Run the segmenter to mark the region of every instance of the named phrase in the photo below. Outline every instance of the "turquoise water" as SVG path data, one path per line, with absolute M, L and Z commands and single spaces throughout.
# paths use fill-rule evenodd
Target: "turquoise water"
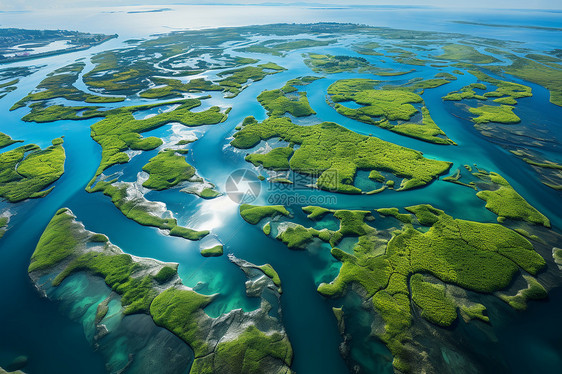
M 141 226 L 123 216 L 104 195 L 85 193 L 84 188 L 99 165 L 100 148 L 90 137 L 91 120 L 33 124 L 19 121 L 28 109 L 8 112 L 9 107 L 28 92 L 52 70 L 102 50 L 121 47 L 126 38 L 170 31 L 165 27 L 208 26 L 252 23 L 237 8 L 214 11 L 215 18 L 203 25 L 187 22 L 182 7 L 175 12 L 158 14 L 104 14 L 95 10 L 78 25 L 70 10 L 53 12 L 53 17 L 42 16 L 39 22 L 35 13 L 0 16 L 3 25 L 11 26 L 73 28 L 88 31 L 120 32 L 121 37 L 87 51 L 52 57 L 39 61 L 48 66 L 21 81 L 18 89 L 0 100 L 0 130 L 15 138 L 45 146 L 54 138 L 64 135 L 67 155 L 66 171 L 47 198 L 8 206 L 14 213 L 9 230 L 0 243 L 0 278 L 2 302 L 0 315 L 0 366 L 4 366 L 17 356 L 26 354 L 30 359 L 26 371 L 30 373 L 101 373 L 105 369 L 102 355 L 90 347 L 80 323 L 72 320 L 60 309 L 61 305 L 41 298 L 26 275 L 29 258 L 45 226 L 58 208 L 68 206 L 89 230 L 106 233 L 112 242 L 130 254 L 180 263 L 179 272 L 186 286 L 197 286 L 200 293 L 221 295 L 206 311 L 214 317 L 238 307 L 248 311 L 259 307 L 257 300 L 246 298 L 243 273 L 225 257 L 203 258 L 199 253 L 201 243 L 162 235 L 157 229 Z M 284 323 L 295 352 L 293 369 L 300 373 L 348 373 L 337 346 L 342 342 L 331 308 L 345 303 L 352 317 L 347 322 L 357 338 L 357 348 L 352 357 L 372 372 L 392 373 L 388 349 L 368 336 L 369 314 L 363 312 L 352 294 L 345 300 L 328 301 L 315 291 L 319 283 L 333 279 L 340 265 L 333 260 L 326 245 L 316 245 L 305 251 L 290 251 L 284 244 L 263 235 L 261 227 L 248 225 L 237 213 L 237 207 L 224 196 L 208 202 L 176 190 L 147 193 L 148 200 L 164 201 L 182 225 L 212 230 L 212 235 L 225 245 L 225 252 L 257 264 L 271 263 L 283 281 L 282 303 Z M 426 91 L 423 97 L 436 123 L 459 145 L 447 147 L 425 143 L 341 116 L 326 103 L 326 88 L 336 80 L 356 77 L 373 78 L 365 74 L 333 74 L 303 88 L 320 121 L 333 121 L 361 134 L 371 134 L 385 140 L 424 152 L 425 156 L 454 162 L 452 169 L 476 162 L 479 167 L 500 172 L 528 201 L 548 216 L 557 230 L 562 225 L 560 194 L 541 184 L 530 167 L 481 135 L 470 122 L 450 114 L 464 114 L 451 103 L 442 103 L 441 96 L 474 81 L 468 74 L 447 85 Z M 562 26 L 561 17 L 542 12 L 487 14 L 392 10 L 319 10 L 303 9 L 296 15 L 293 8 L 263 8 L 256 8 L 262 23 L 305 20 L 310 22 L 327 20 L 440 31 L 467 32 L 475 35 L 520 40 L 532 47 L 560 47 L 560 33 L 525 29 L 498 29 L 450 23 L 457 19 L 494 23 Z M 528 373 L 539 367 L 541 372 L 554 372 L 559 369 L 562 343 L 556 329 L 541 328 L 542 321 L 556 326 L 557 311 L 562 305 L 562 293 L 555 289 L 548 302 L 531 303 L 528 313 L 518 314 L 497 302 L 503 313 L 497 320 L 497 343 L 490 343 L 478 322 L 454 327 L 470 342 L 466 349 L 477 357 L 498 357 L 513 372 Z M 223 190 L 226 177 L 237 168 L 252 168 L 243 159 L 243 155 L 225 147 L 236 126 L 249 114 L 263 121 L 267 114 L 255 99 L 262 90 L 281 87 L 288 79 L 311 74 L 297 51 L 284 58 L 251 54 L 244 55 L 278 63 L 290 69 L 254 83 L 234 99 L 223 99 L 217 94 L 203 103 L 203 108 L 213 105 L 232 106 L 228 120 L 222 124 L 192 129 L 200 139 L 189 146 L 188 160 L 202 176 Z M 473 190 L 438 181 L 423 189 L 403 192 L 386 191 L 372 196 L 339 195 L 329 206 L 335 208 L 368 209 L 429 203 L 456 217 L 493 223 L 496 218 L 475 195 Z M 552 135 L 560 137 L 562 109 L 548 103 L 548 91 L 542 87 L 524 82 L 532 87 L 534 96 L 520 101 L 515 112 L 523 118 L 549 124 Z M 127 166 L 114 168 L 125 172 L 121 180 L 134 181 L 141 167 L 157 150 L 138 155 Z M 408 75 L 381 79 L 399 83 L 415 77 L 431 77 L 440 70 L 428 67 Z M 345 47 L 320 48 L 325 53 L 354 54 Z M 291 206 L 297 223 L 311 225 L 296 206 Z M 171 124 L 149 133 L 161 137 L 170 136 Z M 333 196 L 324 191 L 298 191 L 305 196 Z M 264 190 L 257 203 L 265 203 L 271 191 Z M 399 67 L 389 59 L 383 58 L 386 67 Z M 482 372 L 494 372 L 500 366 L 484 368 Z M 384 220 L 377 219 L 375 227 L 385 226 Z M 142 103 L 147 100 L 131 100 L 126 105 Z M 379 57 L 361 56 L 376 62 Z M 481 355 L 482 345 L 489 353 Z

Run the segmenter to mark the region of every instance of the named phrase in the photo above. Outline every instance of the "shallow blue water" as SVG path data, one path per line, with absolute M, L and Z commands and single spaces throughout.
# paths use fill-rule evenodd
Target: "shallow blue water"
M 10 207 L 18 212 L 10 221 L 10 229 L 0 242 L 0 279 L 2 300 L 0 332 L 0 366 L 7 364 L 17 355 L 25 354 L 31 358 L 26 370 L 30 373 L 103 373 L 102 357 L 87 344 L 81 325 L 60 314 L 56 304 L 40 298 L 27 277 L 29 258 L 43 229 L 58 208 L 68 206 L 89 230 L 104 233 L 127 253 L 180 263 L 179 273 L 186 285 L 199 287 L 199 292 L 222 294 L 207 310 L 212 317 L 239 307 L 249 311 L 258 307 L 257 301 L 245 297 L 244 274 L 224 256 L 217 258 L 203 258 L 199 253 L 201 243 L 162 235 L 157 229 L 141 226 L 123 216 L 104 195 L 86 193 L 84 189 L 100 162 L 100 148 L 90 137 L 89 126 L 97 120 L 66 121 L 44 124 L 32 124 L 19 121 L 28 109 L 8 112 L 9 107 L 33 88 L 50 71 L 98 51 L 121 46 L 126 36 L 143 36 L 156 30 L 165 31 L 158 15 L 151 15 L 153 23 L 146 30 L 132 24 L 146 16 L 121 15 L 126 22 L 111 27 L 123 30 L 123 37 L 87 51 L 42 59 L 49 66 L 22 80 L 17 90 L 0 100 L 0 130 L 15 138 L 45 146 L 54 138 L 64 135 L 67 160 L 65 173 L 49 196 Z M 319 295 L 315 288 L 320 282 L 331 280 L 338 270 L 338 264 L 332 259 L 325 245 L 305 251 L 290 251 L 284 244 L 263 235 L 261 227 L 248 225 L 237 213 L 237 207 L 224 197 L 205 202 L 195 196 L 173 190 L 147 193 L 147 198 L 164 201 L 183 226 L 214 229 L 212 234 L 225 245 L 225 251 L 256 264 L 271 263 L 281 276 L 284 292 L 282 300 L 284 322 L 295 351 L 294 370 L 301 373 L 346 373 L 347 369 L 338 351 L 341 340 L 331 308 L 334 304 Z M 357 133 L 373 135 L 397 144 L 422 151 L 426 157 L 454 162 L 452 171 L 465 164 L 477 163 L 479 167 L 500 172 L 526 199 L 549 217 L 556 229 L 562 226 L 560 195 L 537 181 L 536 175 L 527 165 L 481 135 L 470 122 L 451 115 L 457 109 L 440 99 L 443 95 L 474 81 L 471 75 L 459 76 L 457 81 L 425 92 L 423 98 L 436 122 L 459 147 L 434 145 L 351 120 L 336 113 L 326 102 L 326 89 L 333 81 L 353 77 L 374 78 L 369 75 L 343 73 L 328 76 L 303 88 L 319 120 L 336 122 Z M 304 10 L 297 17 L 308 17 L 306 21 L 350 21 L 423 30 L 463 32 L 506 39 L 519 39 L 534 47 L 561 47 L 557 32 L 523 29 L 500 29 L 450 23 L 457 19 L 495 23 L 562 26 L 560 17 L 542 13 L 485 14 L 392 10 Z M 234 99 L 226 100 L 215 95 L 204 103 L 204 107 L 218 104 L 232 107 L 228 120 L 222 124 L 194 129 L 200 139 L 187 147 L 191 150 L 188 158 L 201 176 L 223 189 L 227 175 L 239 168 L 254 169 L 243 160 L 243 154 L 225 148 L 236 126 L 249 114 L 263 121 L 267 114 L 254 98 L 263 90 L 281 87 L 288 79 L 310 74 L 298 51 L 283 58 L 252 54 L 245 55 L 275 62 L 291 69 L 254 83 Z M 544 317 L 554 325 L 556 318 L 555 310 L 562 304 L 562 294 L 557 290 L 551 294 L 549 302 L 533 304 L 525 317 L 509 312 L 498 336 L 499 342 L 488 347 L 512 363 L 512 372 L 529 372 L 528 362 L 539 362 L 546 373 L 560 366 L 561 340 L 548 329 L 539 329 L 533 320 Z M 496 218 L 475 195 L 473 190 L 438 180 L 422 190 L 399 192 L 389 191 L 369 196 L 338 195 L 329 206 L 337 208 L 368 209 L 429 203 L 456 217 L 484 222 L 494 222 Z M 534 97 L 521 100 L 515 112 L 521 116 L 549 124 L 553 134 L 560 135 L 562 109 L 548 103 L 548 91 L 542 87 L 524 82 L 533 88 Z M 152 151 L 135 157 L 125 168 L 122 180 L 133 181 L 143 164 L 158 151 Z M 431 77 L 440 70 L 429 68 L 403 76 L 375 78 L 400 83 L 414 77 Z M 373 350 L 383 359 L 371 369 L 389 373 L 388 352 L 381 343 Z M 82 26 L 85 31 L 108 27 L 93 24 L 103 16 L 95 12 Z M 281 10 L 278 15 L 269 14 L 259 22 L 293 21 Z M 17 26 L 34 17 L 17 15 L 1 23 Z M 58 22 L 71 28 L 75 20 L 60 17 L 40 22 Z M 291 206 L 298 222 L 309 226 L 298 206 Z M 144 135 L 167 136 L 171 130 L 169 125 Z M 354 54 L 340 47 L 327 47 L 322 52 Z M 300 191 L 303 196 L 331 196 L 324 191 Z M 265 188 L 258 201 L 265 204 L 271 192 Z M 390 59 L 383 58 L 386 67 L 399 68 Z M 147 102 L 133 99 L 126 106 Z M 373 15 L 384 14 L 387 21 Z M 373 62 L 381 58 L 366 56 Z M 440 19 L 433 23 L 428 16 Z

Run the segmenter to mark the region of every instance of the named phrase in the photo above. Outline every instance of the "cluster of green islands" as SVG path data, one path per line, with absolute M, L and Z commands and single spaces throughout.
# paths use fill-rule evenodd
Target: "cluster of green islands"
M 202 293 L 179 276 L 179 264 L 128 254 L 111 242 L 111 234 L 89 231 L 63 200 L 45 227 L 29 261 L 28 273 L 36 288 L 49 298 L 80 277 L 105 284 L 107 293 L 90 302 L 96 313 L 84 316 L 83 328 L 97 331 L 92 345 L 114 344 L 102 339 L 108 327 L 141 315 L 148 319 L 145 341 L 155 341 L 156 331 L 180 339 L 175 348 L 188 346 L 193 354 L 185 373 L 293 373 L 293 358 L 307 353 L 293 350 L 290 334 L 285 330 L 281 299 L 290 291 L 274 263 L 253 264 L 232 254 L 228 237 L 206 243 L 217 234 L 211 229 L 195 229 L 186 218 L 213 199 L 228 201 L 221 177 L 199 173 L 197 160 L 205 157 L 206 134 L 235 161 L 221 168 L 236 166 L 256 172 L 264 188 L 270 181 L 289 185 L 294 175 L 311 177 L 307 193 L 343 198 L 334 206 L 301 205 L 241 204 L 235 214 L 242 228 L 299 252 L 321 247 L 337 266 L 337 274 L 313 285 L 329 306 L 333 306 L 333 322 L 342 336 L 340 349 L 351 372 L 369 372 L 358 357 L 357 311 L 348 304 L 350 293 L 358 297 L 371 322 L 365 346 L 383 345 L 389 366 L 399 373 L 441 372 L 448 359 L 429 347 L 444 334 L 454 334 L 461 321 L 491 330 L 506 311 L 490 301 L 494 298 L 522 314 L 533 300 L 546 299 L 562 264 L 561 238 L 555 224 L 516 181 L 515 172 L 481 168 L 464 154 L 467 145 L 443 118 L 454 114 L 470 133 L 494 144 L 535 178 L 535 184 L 555 195 L 562 189 L 562 164 L 551 157 L 559 145 L 547 130 L 535 133 L 525 110 L 538 84 L 550 92 L 550 105 L 562 107 L 562 58 L 551 53 L 526 50 L 514 43 L 454 34 L 388 29 L 349 24 L 323 23 L 269 25 L 176 32 L 125 42 L 126 48 L 103 51 L 44 73 L 30 93 L 18 90 L 20 80 L 42 69 L 41 65 L 0 69 L 0 98 L 25 126 L 53 126 L 64 121 L 87 128 L 100 153 L 99 164 L 82 188 L 91 196 L 113 203 L 117 214 L 166 235 L 201 243 L 200 253 L 208 262 L 229 261 L 244 272 L 246 296 L 259 299 L 256 310 L 233 309 L 213 317 L 209 311 L 222 295 Z M 6 202 L 0 215 L 0 245 L 11 233 L 14 215 L 30 199 L 49 199 L 73 159 L 64 152 L 69 142 L 64 136 L 51 138 L 49 147 L 0 133 L 0 197 Z M 112 36 L 59 32 L 47 32 L 35 42 L 44 44 L 62 38 L 82 47 L 101 43 Z M 461 206 L 449 206 L 445 197 L 441 206 L 429 197 L 438 188 L 458 194 L 479 219 L 460 218 Z M 12 30 L 9 38 L 0 39 L 2 51 L 25 42 L 37 32 Z M 125 374 L 141 350 L 130 347 L 129 358 L 117 364 L 105 355 L 108 367 Z M 164 195 L 175 193 L 192 204 L 170 214 Z M 197 137 L 170 138 L 162 133 L 173 126 L 199 132 Z M 416 204 L 382 204 L 385 197 L 405 196 Z M 260 111 L 236 111 L 241 100 L 251 100 Z M 451 338 L 442 344 L 453 351 L 463 343 Z M 124 171 L 135 168 L 135 183 Z M 265 89 L 248 98 L 256 85 Z

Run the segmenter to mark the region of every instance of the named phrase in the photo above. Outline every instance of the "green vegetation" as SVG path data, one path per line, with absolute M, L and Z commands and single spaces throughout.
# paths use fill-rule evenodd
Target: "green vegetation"
M 260 64 L 257 67 L 249 66 L 233 70 L 228 70 L 218 74 L 219 77 L 226 77 L 216 82 L 226 91 L 230 93 L 232 97 L 238 95 L 246 86 L 249 81 L 259 81 L 269 75 L 276 74 L 286 69 L 274 63 Z
M 399 120 L 408 121 L 418 110 L 411 104 L 424 102 L 418 94 L 402 90 L 377 90 L 373 88 L 379 81 L 364 79 L 347 79 L 337 81 L 328 88 L 328 93 L 335 103 L 349 101 L 353 101 L 364 107 L 356 109 L 351 109 L 339 104 L 335 104 L 335 108 L 339 113 L 369 123 L 378 124 L 382 121 L 374 121 L 371 117 L 381 117 L 388 120 Z
M 453 183 L 467 187 L 472 188 L 477 191 L 477 187 L 475 183 L 476 182 L 472 182 L 466 183 L 460 181 L 461 177 L 462 177 L 460 168 L 459 170 L 458 168 L 457 170 L 453 176 L 448 176 L 443 178 L 443 180 L 449 182 Z M 472 170 L 471 167 L 468 171 L 470 172 Z
M 268 335 L 251 325 L 234 340 L 221 340 L 215 349 L 212 360 L 208 360 L 205 357 L 195 361 L 191 371 L 197 373 L 225 372 L 234 373 L 264 373 L 264 366 L 271 362 L 280 361 L 287 365 L 291 363 L 293 354 L 291 346 L 287 337 L 278 333 Z
M 485 322 L 489 323 L 490 320 L 488 316 L 484 314 L 486 308 L 483 304 L 475 303 L 471 305 L 465 305 L 463 304 L 459 306 L 459 309 L 462 317 L 467 321 L 474 319 L 479 319 Z
M 244 158 L 246 161 L 250 162 L 256 166 L 262 165 L 265 168 L 275 170 L 289 170 L 290 168 L 289 160 L 292 155 L 294 151 L 292 147 L 281 147 L 279 148 L 275 148 L 265 154 L 260 154 L 256 153 L 250 154 Z
M 89 187 L 89 192 L 96 192 L 101 191 L 107 196 L 111 197 L 113 204 L 128 218 L 142 225 L 156 227 L 165 230 L 169 230 L 170 235 L 175 236 L 182 237 L 189 240 L 199 240 L 209 233 L 207 230 L 197 231 L 179 226 L 177 224 L 177 220 L 173 218 L 163 218 L 153 213 L 154 205 L 146 199 L 133 196 L 129 196 L 127 183 L 116 184 L 112 184 L 113 181 L 100 181 L 93 188 Z
M 148 163 L 144 166 L 142 170 L 148 173 L 149 177 L 143 184 L 144 187 L 156 190 L 163 190 L 173 187 L 182 182 L 190 180 L 195 174 L 195 169 L 185 161 L 185 155 L 180 155 L 175 152 L 175 150 L 168 149 L 160 152 L 154 157 L 150 159 Z
M 223 372 L 226 368 L 233 373 L 262 373 L 264 367 L 270 368 L 274 365 L 289 366 L 292 359 L 292 348 L 285 334 L 274 327 L 266 334 L 256 328 L 253 320 L 242 317 L 241 321 L 221 318 L 215 319 L 209 318 L 203 309 L 213 301 L 214 296 L 201 295 L 174 282 L 162 288 L 163 284 L 177 279 L 177 266 L 159 263 L 155 260 L 134 258 L 108 242 L 94 241 L 95 246 L 90 245 L 93 237 L 104 236 L 86 231 L 81 223 L 77 222 L 71 212 L 66 208 L 58 211 L 43 234 L 32 257 L 29 271 L 32 278 L 36 279 L 51 272 L 58 272 L 52 283 L 55 288 L 70 275 L 79 272 L 85 272 L 103 279 L 112 290 L 121 296 L 120 302 L 124 307 L 123 314 L 142 313 L 149 314 L 157 325 L 164 327 L 185 341 L 194 350 L 195 360 L 191 372 Z M 217 329 L 230 328 L 234 322 L 244 328 L 235 326 L 231 334 L 217 341 L 208 337 Z M 96 323 L 101 322 L 108 310 L 108 298 L 97 306 Z M 273 269 L 264 264 L 262 271 L 280 284 Z
M 95 323 L 98 324 L 104 319 L 107 314 L 109 310 L 108 304 L 109 302 L 109 298 L 105 299 L 105 300 L 98 304 L 95 317 Z
M 423 105 L 422 110 L 422 123 L 401 123 L 394 125 L 388 121 L 409 121 L 412 116 L 419 112 L 412 104 L 423 103 L 423 99 L 416 93 L 402 89 L 373 89 L 379 82 L 374 80 L 364 79 L 347 79 L 337 81 L 328 88 L 328 93 L 334 103 L 334 107 L 338 113 L 353 119 L 378 126 L 408 136 L 436 144 L 455 144 L 452 140 L 448 139 L 445 134 L 432 119 L 428 109 Z M 355 110 L 338 103 L 352 101 L 363 106 Z
M 64 172 L 65 152 L 62 143 L 62 138 L 52 140 L 53 145 L 42 150 L 38 146 L 33 144 L 20 147 L 0 154 L 0 197 L 12 202 L 18 202 L 30 198 L 37 198 L 46 196 L 54 187 L 44 190 L 50 185 L 61 177 Z
M 202 256 L 207 257 L 214 257 L 221 256 L 223 253 L 223 246 L 221 245 L 217 245 L 212 247 L 203 249 L 200 252 Z
M 270 235 L 271 231 L 271 226 L 270 222 L 267 222 L 263 227 L 262 229 L 265 235 Z
M 380 336 L 395 357 L 394 366 L 400 368 L 407 364 L 407 353 L 403 345 L 410 337 L 408 330 L 411 323 L 411 316 L 407 277 L 411 275 L 412 300 L 423 309 L 422 315 L 433 322 L 442 325 L 449 325 L 456 320 L 456 304 L 444 294 L 444 287 L 424 282 L 420 274 L 429 274 L 444 282 L 455 284 L 470 290 L 489 293 L 506 288 L 520 267 L 533 275 L 545 266 L 545 262 L 528 241 L 513 231 L 497 224 L 490 224 L 454 219 L 443 212 L 428 205 L 421 205 L 406 208 L 414 213 L 421 223 L 431 226 L 425 234 L 408 225 L 402 230 L 396 231 L 388 244 L 377 238 L 375 230 L 364 224 L 365 234 L 360 237 L 352 255 L 334 247 L 331 254 L 343 263 L 338 277 L 329 284 L 321 284 L 317 290 L 324 295 L 334 297 L 342 296 L 350 283 L 357 283 L 365 289 L 365 299 L 372 297 L 373 304 L 385 322 L 385 331 Z
M 471 99 L 486 100 L 489 98 L 496 98 L 492 101 L 502 104 L 506 104 L 513 105 L 517 104 L 516 99 L 532 96 L 532 91 L 530 87 L 515 83 L 496 79 L 478 70 L 471 70 L 469 72 L 480 80 L 493 85 L 496 86 L 496 90 L 484 93 L 483 95 L 477 94 L 473 89 L 485 90 L 487 89 L 486 85 L 479 83 L 474 83 L 464 87 L 458 91 L 449 93 L 449 94 L 443 97 L 443 100 L 459 101 L 465 99 Z
M 457 145 L 454 141 L 450 139 L 446 136 L 445 132 L 440 129 L 431 117 L 428 109 L 424 106 L 421 110 L 422 114 L 422 124 L 416 123 L 404 123 L 393 126 L 390 130 L 397 133 L 422 140 L 427 142 L 446 145 L 450 144 Z
M 527 281 L 528 287 L 524 289 L 518 291 L 516 295 L 512 296 L 501 294 L 499 297 L 515 309 L 520 310 L 525 310 L 527 306 L 527 300 L 534 300 L 543 299 L 547 297 L 547 292 L 545 288 L 533 277 L 528 275 L 523 275 L 524 279 Z
M 303 248 L 315 237 L 331 244 L 331 254 L 342 263 L 339 275 L 330 283 L 323 283 L 317 288 L 321 294 L 328 297 L 342 297 L 351 284 L 356 284 L 364 290 L 363 297 L 367 300 L 371 299 L 374 307 L 385 323 L 385 330 L 378 335 L 394 355 L 394 366 L 408 372 L 409 352 L 404 346 L 411 338 L 409 328 L 412 322 L 411 302 L 422 308 L 422 316 L 432 322 L 441 326 L 450 326 L 457 318 L 457 307 L 463 317 L 468 319 L 477 318 L 488 322 L 483 305 L 455 299 L 448 294 L 443 284 L 427 280 L 426 276 L 434 277 L 441 282 L 457 285 L 465 289 L 483 293 L 492 293 L 507 288 L 521 269 L 534 275 L 545 267 L 545 261 L 533 248 L 531 243 L 514 231 L 500 225 L 456 219 L 429 205 L 418 205 L 405 208 L 415 215 L 419 223 L 431 227 L 425 232 L 415 229 L 410 214 L 400 214 L 397 208 L 377 209 L 380 213 L 402 218 L 405 225 L 401 230 L 395 230 L 390 241 L 383 239 L 374 228 L 367 224 L 365 220 L 372 219 L 368 211 L 334 210 L 311 206 L 302 208 L 310 219 L 321 219 L 327 214 L 331 214 L 340 221 L 339 231 L 319 230 L 288 222 L 280 224 L 277 238 L 287 244 L 289 248 Z M 359 238 L 351 254 L 336 247 L 340 240 L 347 236 L 355 236 Z
M 525 58 L 514 56 L 509 56 L 513 62 L 510 66 L 497 67 L 497 70 L 502 70 L 507 73 L 528 81 L 541 85 L 550 91 L 550 102 L 558 106 L 562 106 L 562 70 L 559 68 L 554 68 L 527 58 Z
M 307 244 L 315 237 L 317 237 L 324 241 L 330 241 L 333 235 L 333 233 L 326 229 L 318 230 L 311 228 L 305 228 L 304 226 L 295 224 L 286 224 L 286 226 L 280 228 L 276 238 L 286 244 L 289 249 L 305 249 Z
M 444 53 L 438 56 L 435 56 L 435 58 L 446 60 L 455 60 L 477 64 L 488 64 L 492 63 L 499 62 L 497 59 L 489 55 L 486 55 L 479 52 L 474 48 L 470 46 L 458 44 L 448 44 L 443 46 L 443 51 Z
M 450 163 L 424 158 L 420 152 L 383 141 L 377 138 L 360 135 L 333 123 L 326 122 L 311 126 L 300 126 L 293 124 L 287 117 L 280 118 L 270 118 L 260 123 L 251 118 L 245 120 L 245 126 L 234 135 L 234 140 L 230 143 L 235 147 L 245 149 L 253 147 L 261 141 L 277 137 L 285 141 L 301 145 L 290 158 L 289 163 L 293 171 L 303 173 L 322 173 L 317 181 L 318 188 L 345 193 L 360 193 L 362 190 L 352 185 L 357 170 L 374 170 L 387 171 L 404 178 L 399 189 L 404 190 L 425 185 L 449 169 Z
M 507 124 L 519 123 L 520 119 L 513 111 L 514 107 L 507 105 L 494 106 L 490 105 L 483 105 L 476 108 L 469 108 L 470 113 L 478 116 L 471 119 L 477 124 L 492 122 Z
M 130 149 L 137 150 L 153 150 L 162 144 L 162 140 L 155 137 L 142 138 L 140 133 L 152 130 L 172 122 L 178 122 L 186 126 L 193 127 L 220 123 L 226 119 L 226 114 L 221 113 L 220 108 L 213 107 L 201 112 L 194 112 L 190 110 L 202 104 L 198 99 L 189 99 L 183 101 L 179 107 L 172 111 L 162 113 L 146 119 L 136 120 L 131 112 L 131 108 L 111 113 L 104 119 L 91 126 L 91 137 L 102 146 L 102 159 L 94 177 L 90 182 L 88 188 L 92 185 L 95 180 L 104 170 L 113 165 L 128 162 L 130 157 L 123 151 Z
M 396 208 L 381 208 L 376 210 L 378 213 L 384 216 L 391 216 L 395 218 L 404 223 L 412 223 L 412 216 L 409 214 L 403 214 L 398 212 L 400 211 Z
M 319 78 L 314 77 L 305 77 L 298 79 L 294 79 L 286 83 L 285 86 L 280 89 L 264 91 L 256 98 L 267 111 L 269 116 L 283 116 L 286 112 L 296 117 L 308 116 L 316 113 L 310 106 L 305 92 L 294 93 L 298 89 L 294 86 L 308 84 L 312 81 Z
M 0 239 L 4 236 L 7 230 L 7 226 L 9 222 L 9 216 L 0 216 Z
M 59 98 L 63 98 L 67 100 L 91 103 L 111 103 L 124 101 L 125 97 L 112 97 L 91 95 L 77 89 L 74 85 L 85 65 L 81 62 L 72 64 L 56 70 L 51 73 L 41 82 L 37 85 L 38 92 L 29 94 L 13 105 L 10 110 L 14 110 L 24 106 L 29 102 L 38 101 L 44 101 Z
M 280 278 L 278 274 L 270 264 L 265 264 L 257 267 L 267 276 L 272 279 L 273 282 L 278 288 L 279 293 L 282 293 L 281 282 Z
M 170 266 L 164 266 L 154 277 L 154 278 L 158 283 L 162 284 L 167 282 L 173 279 L 177 274 L 177 266 L 174 268 Z
M 259 223 L 263 218 L 268 217 L 273 217 L 279 215 L 290 216 L 290 212 L 282 205 L 266 206 L 257 206 L 246 204 L 241 204 L 239 210 L 240 210 L 240 214 L 245 221 L 254 225 Z
M 421 316 L 431 322 L 441 326 L 450 326 L 457 318 L 456 305 L 453 299 L 446 293 L 445 288 L 442 284 L 431 283 L 424 280 L 424 276 L 418 273 L 411 276 L 410 280 L 410 284 L 413 302 L 422 309 Z
M 24 142 L 21 140 L 14 140 L 9 136 L 5 134 L 0 132 L 0 149 L 19 142 Z
M 209 91 L 222 91 L 224 87 L 222 87 L 204 79 L 204 78 L 193 79 L 186 83 L 182 83 L 181 80 L 157 77 L 152 77 L 151 81 L 155 83 L 158 87 L 151 88 L 139 94 L 142 98 L 156 99 L 182 97 L 183 93 L 187 93 Z
M 314 54 L 310 53 L 305 60 L 306 65 L 312 69 L 316 73 L 332 74 L 346 72 L 350 72 L 369 73 L 381 76 L 397 76 L 407 74 L 415 70 L 414 69 L 407 71 L 396 71 L 386 68 L 381 68 L 371 65 L 364 57 L 340 56 Z
M 248 47 L 235 49 L 235 51 L 254 53 L 270 54 L 276 56 L 282 56 L 287 52 L 298 49 L 325 46 L 335 43 L 338 40 L 332 39 L 317 40 L 311 39 L 305 39 L 291 40 L 289 41 L 281 39 L 269 40 L 252 45 Z
M 379 43 L 375 42 L 368 42 L 366 43 L 356 44 L 352 46 L 355 51 L 360 54 L 366 55 L 377 56 L 383 56 L 384 54 L 376 51 L 376 49 L 380 49 L 381 47 Z
M 494 190 L 487 190 L 481 191 L 476 194 L 481 199 L 486 201 L 486 208 L 498 215 L 498 221 L 502 221 L 507 218 L 517 220 L 521 220 L 536 224 L 542 225 L 546 227 L 550 227 L 550 220 L 532 206 L 520 195 L 513 188 L 503 177 L 496 173 L 492 172 L 486 174 L 492 182 L 500 187 Z
M 476 93 L 475 89 L 486 90 L 487 88 L 486 86 L 480 83 L 474 83 L 464 87 L 458 91 L 451 92 L 442 98 L 443 100 L 450 101 L 458 101 L 466 99 L 470 99 L 487 100 L 487 97 Z
M 76 246 L 82 241 L 88 238 L 81 230 L 81 225 L 75 221 L 73 216 L 68 209 L 64 208 L 57 211 L 41 236 L 32 257 L 28 270 L 30 272 L 47 269 L 54 266 L 72 254 Z

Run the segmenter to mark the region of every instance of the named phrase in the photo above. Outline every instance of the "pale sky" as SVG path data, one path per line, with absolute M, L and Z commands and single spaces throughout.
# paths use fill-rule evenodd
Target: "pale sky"
M 366 5 L 405 5 L 430 6 L 452 8 L 478 8 L 482 9 L 491 8 L 528 9 L 551 9 L 562 10 L 562 1 L 558 0 L 474 0 L 466 1 L 444 0 L 395 0 L 391 1 L 387 0 L 350 0 L 346 1 L 338 0 L 312 0 L 308 1 L 288 0 L 189 0 L 185 1 L 177 0 L 84 0 L 0 0 L 0 11 L 29 10 L 45 8 L 59 8 L 103 6 L 109 6 L 107 7 L 138 5 L 146 6 L 155 5 L 194 4 L 217 3 L 240 4 L 279 3 L 291 3 L 300 2 L 349 5 L 349 4 Z

